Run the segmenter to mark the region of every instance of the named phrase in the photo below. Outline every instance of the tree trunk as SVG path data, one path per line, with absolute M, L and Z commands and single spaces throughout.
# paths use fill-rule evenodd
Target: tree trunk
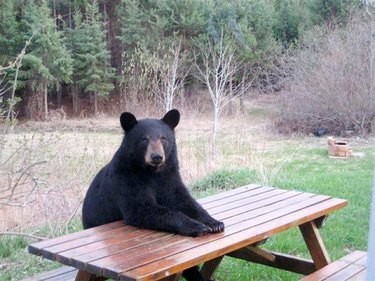
M 244 114 L 245 112 L 244 107 L 244 94 L 242 91 L 239 97 L 240 106 L 240 110 L 241 114 L 245 115 Z
M 233 106 L 232 99 L 234 95 L 233 92 L 233 75 L 231 72 L 229 79 L 229 98 L 230 100 L 228 104 L 229 109 L 228 110 L 228 115 L 233 115 Z
M 211 154 L 213 163 L 217 162 L 216 161 L 217 151 L 216 145 L 217 133 L 219 129 L 220 119 L 220 112 L 219 107 L 218 109 L 219 104 L 214 104 L 214 120 L 212 137 L 211 148 Z
M 78 87 L 75 85 L 73 85 L 72 88 L 72 93 L 71 91 L 72 96 L 72 100 L 73 112 L 74 116 L 78 116 Z
M 72 1 L 70 0 L 68 2 L 68 16 L 69 24 L 69 28 L 72 29 Z
M 241 93 L 239 97 L 240 103 L 240 110 L 241 114 L 244 114 L 245 112 L 244 105 L 244 101 L 245 87 L 246 79 L 247 67 L 245 67 L 244 72 L 241 83 Z
M 121 0 L 107 1 L 105 3 L 105 8 L 107 13 L 108 23 L 108 37 L 109 45 L 111 53 L 111 64 L 116 70 L 116 76 L 122 76 L 122 55 L 123 51 L 122 44 L 118 37 L 121 33 L 120 25 L 118 20 L 117 7 Z M 113 94 L 118 97 L 121 92 L 119 79 L 115 79 L 115 86 Z M 103 8 L 104 10 L 104 5 Z
M 48 85 L 45 81 L 44 86 L 44 120 L 47 120 L 48 116 Z
M 97 93 L 95 93 L 93 94 L 94 100 L 94 112 L 95 116 L 98 116 L 98 98 Z
M 57 90 L 57 108 L 59 108 L 59 110 L 62 106 L 62 87 L 59 87 Z
M 41 91 L 35 91 L 31 90 L 29 95 L 27 99 L 27 103 L 26 105 L 28 113 L 27 115 L 29 115 L 30 119 L 39 120 L 41 120 L 43 116 L 43 92 Z

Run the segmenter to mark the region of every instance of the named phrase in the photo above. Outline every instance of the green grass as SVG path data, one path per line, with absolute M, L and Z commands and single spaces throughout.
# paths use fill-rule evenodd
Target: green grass
M 268 170 L 277 172 L 269 172 L 270 178 L 267 179 L 269 184 L 282 188 L 309 192 L 347 199 L 349 203 L 347 207 L 331 214 L 321 231 L 326 247 L 332 260 L 336 260 L 354 249 L 366 250 L 368 237 L 371 194 L 374 166 L 373 156 L 374 148 L 356 148 L 365 152 L 364 158 L 332 159 L 328 157 L 326 149 L 316 148 L 293 148 L 287 146 L 277 152 L 270 153 L 264 157 L 275 160 L 268 165 Z M 226 257 L 215 276 L 216 280 L 223 281 L 248 280 L 298 280 L 301 275 L 291 273 Z M 244 184 L 244 179 L 257 180 L 257 174 L 248 169 L 248 174 L 243 170 L 220 171 L 191 186 L 199 186 L 195 190 L 209 194 L 215 183 L 219 183 L 222 189 L 230 188 Z M 310 258 L 306 246 L 298 229 L 293 229 L 269 239 L 264 247 L 271 250 Z
M 0 237 L 0 266 L 1 264 L 0 273 L 0 280 L 4 281 L 19 280 L 30 276 L 34 274 L 34 273 L 46 271 L 60 266 L 56 263 L 47 261 L 40 258 L 36 256 L 30 255 L 27 251 L 27 246 L 31 241 L 23 237 L 17 236 L 15 237 Z
M 55 262 L 50 261 L 34 255 L 29 254 L 26 247 L 31 243 L 37 242 L 36 240 L 21 236 L 0 236 L 0 281 L 7 281 L 20 280 L 31 276 L 38 273 L 54 269 L 60 267 L 61 265 Z M 76 232 L 82 229 L 80 219 L 74 219 L 62 235 L 66 233 Z M 50 232 L 47 226 L 46 227 L 38 229 L 38 235 L 44 237 Z

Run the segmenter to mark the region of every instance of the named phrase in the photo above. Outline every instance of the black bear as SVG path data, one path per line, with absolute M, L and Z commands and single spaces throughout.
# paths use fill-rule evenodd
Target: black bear
M 180 116 L 178 110 L 172 109 L 161 119 L 147 119 L 137 120 L 133 114 L 125 112 L 120 115 L 120 122 L 125 134 L 121 145 L 110 162 L 99 171 L 88 189 L 83 205 L 82 218 L 85 229 L 119 220 L 123 220 L 126 224 L 138 227 L 169 232 L 189 236 L 201 236 L 208 233 L 223 232 L 224 224 L 214 219 L 191 197 L 180 176 L 174 129 L 179 124 Z M 188 280 L 195 281 L 203 280 L 196 266 L 183 272 L 183 276 Z

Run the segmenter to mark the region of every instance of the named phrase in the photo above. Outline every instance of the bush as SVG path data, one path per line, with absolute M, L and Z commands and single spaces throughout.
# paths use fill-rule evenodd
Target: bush
M 195 182 L 190 187 L 195 191 L 206 191 L 212 189 L 216 191 L 219 190 L 226 190 L 233 189 L 239 187 L 243 185 L 254 183 L 258 181 L 258 177 L 256 171 L 245 168 L 240 169 L 232 170 L 223 169 L 215 171 L 203 179 Z
M 372 22 L 361 21 L 357 19 L 349 23 L 345 28 L 332 31 L 325 29 L 316 30 L 303 40 L 303 50 L 294 56 L 290 57 L 286 66 L 287 74 L 291 76 L 291 81 L 289 91 L 282 94 L 278 103 L 280 107 L 278 124 L 284 133 L 294 131 L 305 133 L 312 133 L 318 128 L 323 128 L 327 133 L 341 135 L 349 130 L 364 135 L 374 132 L 375 105 L 374 72 L 375 43 L 371 31 L 374 27 Z

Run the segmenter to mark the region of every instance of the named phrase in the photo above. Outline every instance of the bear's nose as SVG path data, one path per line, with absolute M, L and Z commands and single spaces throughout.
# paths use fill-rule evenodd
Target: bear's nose
M 154 152 L 151 156 L 152 163 L 157 164 L 158 164 L 162 163 L 163 159 L 163 157 L 159 154 L 155 153 Z

